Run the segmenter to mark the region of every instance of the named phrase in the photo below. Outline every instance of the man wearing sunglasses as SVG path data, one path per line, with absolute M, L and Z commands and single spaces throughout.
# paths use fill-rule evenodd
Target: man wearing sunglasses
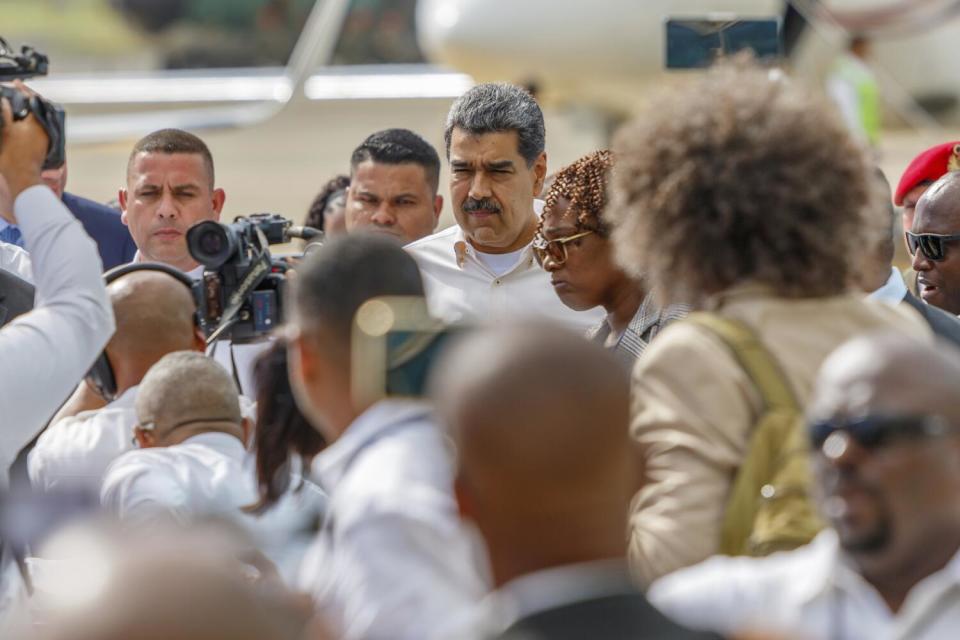
M 913 258 L 912 267 L 918 273 L 917 280 L 920 297 L 928 303 L 955 315 L 960 314 L 960 217 L 960 173 L 953 172 L 946 174 L 931 186 L 918 202 L 912 228 L 906 235 L 909 250 Z
M 650 591 L 653 602 L 686 624 L 727 633 L 750 628 L 827 640 L 838 638 L 906 638 L 926 640 L 955 638 L 960 627 L 960 424 L 960 405 L 954 399 L 960 383 L 960 351 L 946 343 L 927 344 L 890 333 L 852 340 L 829 357 L 819 375 L 809 413 L 809 429 L 817 503 L 829 527 L 807 547 L 766 559 L 744 560 L 717 558 L 659 581 Z

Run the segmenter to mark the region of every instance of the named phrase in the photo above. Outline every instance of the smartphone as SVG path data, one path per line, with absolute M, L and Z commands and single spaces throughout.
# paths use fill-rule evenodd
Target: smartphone
M 430 315 L 424 298 L 415 296 L 384 296 L 369 300 L 362 305 L 354 317 L 351 341 L 351 375 L 354 398 L 361 406 L 387 398 L 421 398 L 425 396 L 427 379 L 439 355 L 449 344 L 454 336 L 461 334 L 466 328 L 448 326 Z
M 719 58 L 732 55 L 746 49 L 752 50 L 759 61 L 774 62 L 782 57 L 782 46 L 780 30 L 781 23 L 779 18 L 742 19 L 734 16 L 714 16 L 700 19 L 668 19 L 665 26 L 665 38 L 666 44 L 665 61 L 667 69 L 695 69 L 709 67 Z

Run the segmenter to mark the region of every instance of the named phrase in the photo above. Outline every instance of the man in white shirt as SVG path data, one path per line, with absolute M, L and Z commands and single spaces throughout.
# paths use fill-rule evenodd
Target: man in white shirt
M 815 488 L 821 512 L 831 526 L 806 547 L 760 559 L 718 557 L 668 576 L 653 585 L 649 594 L 652 601 L 670 614 L 692 626 L 730 633 L 751 629 L 821 640 L 869 638 L 873 640 L 946 640 L 955 638 L 960 625 L 960 426 L 960 406 L 954 400 L 960 382 L 960 351 L 944 342 L 932 346 L 901 336 L 889 334 L 852 340 L 830 356 L 820 372 L 809 411 Z
M 116 381 L 113 397 L 100 398 L 87 380 L 83 381 L 71 401 L 72 410 L 61 411 L 58 418 L 40 437 L 28 458 L 28 471 L 32 487 L 44 491 L 58 490 L 87 491 L 98 495 L 104 472 L 111 462 L 130 449 L 136 418 L 134 404 L 140 382 L 152 366 L 168 353 L 185 350 L 203 351 L 205 344 L 202 334 L 194 321 L 195 306 L 190 290 L 169 274 L 150 270 L 127 273 L 107 286 L 118 328 L 104 350 Z
M 334 628 L 335 637 L 397 640 L 426 638 L 445 620 L 461 614 L 485 591 L 471 542 L 458 521 L 453 495 L 451 462 L 444 441 L 423 402 L 390 398 L 373 403 L 355 398 L 352 382 L 351 331 L 354 315 L 364 302 L 379 295 L 422 296 L 423 288 L 415 261 L 392 241 L 366 233 L 337 237 L 308 258 L 298 271 L 289 344 L 291 383 L 304 415 L 329 443 L 313 462 L 314 478 L 330 496 L 328 516 L 301 574 L 300 586 L 313 594 L 320 617 Z
M 114 320 L 100 274 L 101 265 L 95 243 L 86 236 L 81 225 L 41 181 L 40 172 L 50 142 L 33 115 L 14 123 L 7 100 L 1 100 L 3 124 L 0 145 L 0 181 L 4 181 L 13 201 L 12 215 L 0 212 L 8 222 L 19 225 L 34 261 L 37 307 L 0 329 L 0 405 L 3 409 L 3 424 L 0 430 L 0 488 L 7 485 L 7 470 L 19 451 L 44 424 L 85 373 L 114 330 Z
M 245 445 L 252 422 L 242 414 L 236 387 L 228 372 L 211 359 L 193 350 L 166 354 L 147 373 L 140 385 L 135 402 L 137 425 L 133 431 L 139 449 L 122 454 L 107 468 L 100 493 L 102 505 L 127 523 L 137 525 L 171 517 L 180 524 L 189 524 L 206 517 L 220 517 L 232 522 L 248 533 L 257 547 L 275 561 L 284 555 L 293 500 L 285 500 L 262 516 L 247 514 L 242 510 L 258 501 L 258 490 Z
M 136 143 L 129 157 L 125 188 L 119 190 L 118 198 L 122 212 L 122 222 L 128 226 L 138 249 L 137 260 L 163 263 L 176 268 L 198 279 L 202 273 L 202 267 L 190 256 L 186 242 L 186 232 L 192 225 L 205 220 L 218 221 L 225 201 L 225 190 L 215 187 L 214 165 L 210 150 L 201 139 L 185 131 L 174 129 L 163 129 L 149 134 Z
M 534 325 L 503 330 L 491 329 L 471 335 L 440 358 L 432 392 L 440 416 L 449 427 L 457 455 L 456 495 L 461 516 L 476 526 L 486 542 L 496 591 L 483 603 L 480 630 L 448 630 L 447 637 L 521 638 L 688 639 L 713 637 L 683 629 L 655 610 L 631 583 L 626 561 L 626 524 L 628 507 L 641 473 L 626 427 L 629 416 L 629 377 L 614 354 L 565 330 Z
M 602 319 L 602 309 L 580 312 L 569 309 L 555 295 L 549 276 L 535 262 L 531 248 L 538 221 L 534 197 L 541 191 L 547 168 L 543 114 L 533 97 L 522 88 L 507 84 L 480 84 L 453 102 L 445 128 L 446 153 L 451 169 L 451 201 L 457 224 L 407 246 L 421 268 L 431 312 L 449 322 L 492 323 L 516 317 L 545 317 L 584 332 Z
M 370 231 L 396 238 L 404 245 L 432 234 L 437 225 L 443 204 L 443 197 L 437 193 L 439 185 L 440 159 L 435 149 L 416 133 L 405 129 L 387 129 L 370 135 L 354 151 L 351 157 L 351 173 L 345 208 L 345 223 L 348 231 Z

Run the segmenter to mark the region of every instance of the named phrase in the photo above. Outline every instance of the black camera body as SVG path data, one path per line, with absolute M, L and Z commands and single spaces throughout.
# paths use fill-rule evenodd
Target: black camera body
M 65 112 L 59 105 L 37 96 L 27 96 L 13 87 L 0 85 L 0 99 L 5 99 L 10 103 L 13 119 L 17 121 L 25 118 L 32 113 L 46 132 L 49 142 L 47 155 L 42 169 L 58 168 L 65 163 Z M 48 74 L 48 57 L 27 46 L 23 46 L 20 54 L 14 53 L 4 39 L 0 38 L 0 82 L 7 82 L 18 79 L 23 79 Z
M 209 343 L 228 338 L 237 343 L 252 342 L 270 333 L 283 322 L 285 273 L 291 266 L 287 260 L 271 258 L 269 245 L 289 242 L 291 238 L 315 239 L 323 233 L 318 230 L 293 225 L 291 221 L 275 214 L 261 213 L 239 218 L 230 225 L 208 220 L 189 228 L 186 238 L 190 255 L 205 267 L 203 277 L 194 284 L 194 292 L 198 307 L 200 323 Z

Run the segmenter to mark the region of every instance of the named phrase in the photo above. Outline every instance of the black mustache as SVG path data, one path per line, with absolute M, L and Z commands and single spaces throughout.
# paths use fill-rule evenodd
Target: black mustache
M 463 212 L 468 213 L 483 210 L 488 211 L 492 211 L 496 213 L 500 213 L 501 209 L 499 205 L 495 200 L 489 198 L 479 199 L 467 198 L 461 207 Z

